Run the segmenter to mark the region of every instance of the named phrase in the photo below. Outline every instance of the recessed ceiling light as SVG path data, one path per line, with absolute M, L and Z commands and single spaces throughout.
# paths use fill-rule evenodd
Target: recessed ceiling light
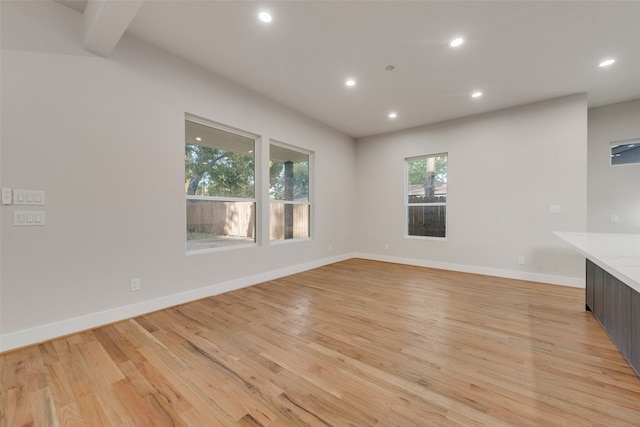
M 459 37 L 454 39 L 450 42 L 450 46 L 453 47 L 457 47 L 463 44 L 464 43 L 464 39 Z
M 258 16 L 259 20 L 265 23 L 269 23 L 272 22 L 273 18 L 271 14 L 270 13 L 266 11 L 263 11 L 258 14 Z
M 615 63 L 615 59 L 607 59 L 600 62 L 599 66 L 602 67 L 607 67 Z
M 195 140 L 198 141 L 202 141 L 202 138 L 200 137 L 196 137 Z
M 480 91 L 476 91 L 471 94 L 472 99 L 473 98 L 478 98 L 482 96 L 484 94 Z
M 346 79 L 345 85 L 349 87 L 352 87 L 356 85 L 356 81 L 353 79 L 348 79 L 347 81 Z
M 388 116 L 390 119 L 394 119 L 397 118 L 397 113 L 395 112 L 390 112 L 388 115 Z

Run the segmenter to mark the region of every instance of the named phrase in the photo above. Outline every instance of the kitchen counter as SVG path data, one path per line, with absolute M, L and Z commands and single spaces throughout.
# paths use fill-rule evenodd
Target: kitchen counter
M 640 377 L 640 234 L 622 234 L 555 232 L 557 236 L 572 245 L 580 253 L 586 257 L 586 281 L 585 304 L 587 310 L 591 311 L 634 370 Z
M 597 265 L 626 284 L 637 292 L 640 292 L 640 234 L 587 233 L 583 232 L 554 232 L 554 234 L 571 245 L 580 253 Z

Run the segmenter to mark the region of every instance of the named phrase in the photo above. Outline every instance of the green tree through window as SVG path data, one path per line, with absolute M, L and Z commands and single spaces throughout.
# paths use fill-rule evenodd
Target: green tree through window
M 311 205 L 309 196 L 310 178 L 309 168 L 310 164 L 310 152 L 280 143 L 271 142 L 270 147 L 270 175 L 269 196 L 271 201 L 270 206 L 270 240 L 287 240 L 301 238 L 308 238 L 310 234 L 310 209 Z
M 406 159 L 406 177 L 407 181 L 405 201 L 407 212 L 407 236 L 431 237 L 442 238 L 446 237 L 447 217 L 447 153 Z
M 187 218 L 187 250 L 191 251 L 240 244 L 255 243 L 256 202 L 255 195 L 255 137 L 228 130 L 196 120 L 185 120 L 185 187 Z
M 185 176 L 186 194 L 193 195 L 227 197 L 254 197 L 254 172 L 255 164 L 253 156 L 248 156 L 230 152 L 220 149 L 192 144 L 185 144 Z

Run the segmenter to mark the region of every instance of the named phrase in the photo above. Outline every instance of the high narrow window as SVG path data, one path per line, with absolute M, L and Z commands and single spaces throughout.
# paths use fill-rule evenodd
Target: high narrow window
M 309 193 L 310 183 L 310 153 L 301 149 L 290 147 L 283 144 L 272 142 L 270 146 L 270 185 L 269 189 L 270 199 L 270 240 L 284 240 L 304 238 L 310 237 L 310 216 L 311 206 Z
M 635 139 L 611 142 L 610 145 L 610 153 L 611 165 L 635 164 L 640 163 L 640 138 Z
M 447 189 L 447 154 L 439 154 L 405 159 L 406 173 L 406 189 L 407 235 L 438 238 L 446 238 L 446 211 Z
M 187 251 L 192 251 L 243 244 L 255 244 L 256 228 L 255 165 L 255 137 L 251 135 L 193 118 L 188 118 L 185 122 L 185 175 Z

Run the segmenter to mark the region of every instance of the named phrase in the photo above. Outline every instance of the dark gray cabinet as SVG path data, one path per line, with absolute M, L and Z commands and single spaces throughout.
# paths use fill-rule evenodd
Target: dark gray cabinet
M 601 268 L 594 264 L 593 265 L 594 270 L 593 275 L 593 304 L 592 311 L 595 317 L 599 320 L 601 324 L 604 322 L 604 312 L 605 308 L 604 299 L 604 272 Z
M 586 309 L 589 311 L 593 311 L 594 293 L 593 284 L 595 268 L 596 267 L 594 263 L 588 260 L 587 259 L 586 266 L 586 299 L 585 297 L 586 305 Z
M 630 357 L 627 359 L 636 372 L 640 375 L 640 294 L 634 290 L 631 290 L 631 319 L 630 342 Z
M 631 364 L 637 373 L 640 373 L 640 294 L 626 284 L 587 259 L 586 274 L 586 305 L 593 313 L 627 361 Z
M 606 277 L 610 277 L 612 285 L 611 290 L 612 295 L 608 298 L 613 300 L 612 308 L 613 312 L 611 315 L 611 323 L 612 339 L 628 361 L 630 359 L 631 351 L 631 295 L 632 289 L 618 279 L 606 273 Z

